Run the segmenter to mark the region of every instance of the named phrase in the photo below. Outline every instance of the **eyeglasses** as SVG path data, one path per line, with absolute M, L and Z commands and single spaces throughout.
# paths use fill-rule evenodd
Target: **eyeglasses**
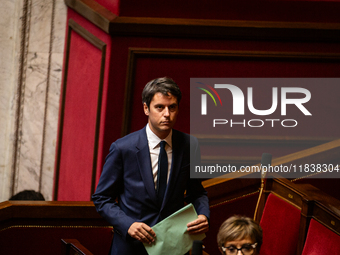
M 256 247 L 257 245 L 257 243 L 253 243 L 255 244 L 245 244 L 240 248 L 234 247 L 236 246 L 230 246 L 226 247 L 222 246 L 221 248 L 224 253 L 224 254 L 229 255 L 237 255 L 239 250 L 244 255 L 253 255 Z

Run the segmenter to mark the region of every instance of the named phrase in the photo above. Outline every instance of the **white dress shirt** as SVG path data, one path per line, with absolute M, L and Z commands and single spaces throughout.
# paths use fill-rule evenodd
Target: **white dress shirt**
M 149 149 L 150 153 L 152 172 L 155 185 L 155 190 L 157 187 L 157 182 L 158 164 L 158 160 L 160 148 L 160 143 L 162 140 L 156 134 L 155 135 L 151 129 L 150 130 L 149 124 L 147 124 L 146 131 L 148 142 Z M 166 143 L 165 149 L 167 153 L 168 159 L 168 171 L 167 180 L 169 180 L 170 171 L 171 167 L 172 159 L 172 130 L 171 130 L 168 136 L 164 139 L 163 140 L 167 142 Z

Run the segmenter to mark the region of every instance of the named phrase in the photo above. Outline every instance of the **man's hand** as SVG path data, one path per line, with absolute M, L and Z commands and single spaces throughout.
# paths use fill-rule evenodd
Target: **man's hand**
M 139 222 L 134 222 L 130 227 L 128 230 L 128 234 L 132 237 L 144 243 L 146 243 L 151 244 L 156 236 L 155 232 L 147 225 L 145 223 Z
M 207 232 L 209 229 L 209 225 L 207 217 L 204 215 L 198 215 L 198 219 L 187 224 L 187 230 L 189 233 L 190 234 L 199 234 Z

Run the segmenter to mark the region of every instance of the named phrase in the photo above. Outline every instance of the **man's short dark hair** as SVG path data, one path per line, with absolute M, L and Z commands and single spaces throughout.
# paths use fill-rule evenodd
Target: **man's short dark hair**
M 9 199 L 10 201 L 17 200 L 22 200 L 39 201 L 45 201 L 45 199 L 43 195 L 39 192 L 37 192 L 33 190 L 24 190 L 14 195 Z
M 151 81 L 146 84 L 143 90 L 142 95 L 142 104 L 146 103 L 146 104 L 148 108 L 150 107 L 150 103 L 155 94 L 159 92 L 163 94 L 164 95 L 169 95 L 169 94 L 173 95 L 177 100 L 178 105 L 180 101 L 182 96 L 181 92 L 177 84 L 170 78 L 166 77 L 161 77 L 163 78 L 158 78 Z

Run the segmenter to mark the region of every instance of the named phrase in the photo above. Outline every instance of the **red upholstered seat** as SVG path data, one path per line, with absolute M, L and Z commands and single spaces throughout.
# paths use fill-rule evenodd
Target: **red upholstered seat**
M 300 219 L 301 211 L 296 207 L 272 194 L 269 194 L 268 198 L 265 205 L 263 213 L 261 219 L 260 224 L 263 230 L 263 243 L 260 254 L 263 255 L 292 255 L 296 254 L 299 234 Z
M 340 236 L 335 233 L 331 230 L 326 227 L 313 219 L 312 219 L 310 223 L 306 240 L 302 255 L 333 255 L 340 254 Z

